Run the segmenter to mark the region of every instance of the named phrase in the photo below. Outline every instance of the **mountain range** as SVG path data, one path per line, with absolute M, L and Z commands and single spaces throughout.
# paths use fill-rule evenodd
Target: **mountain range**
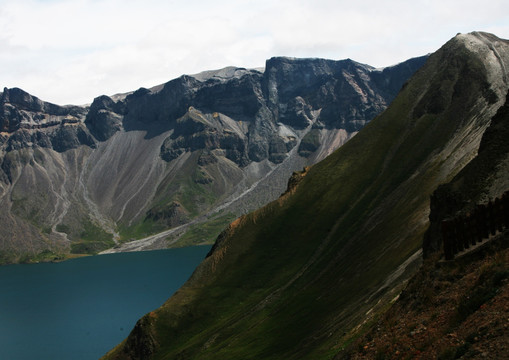
M 5 89 L 0 95 L 0 263 L 58 260 L 77 254 L 139 250 L 213 242 L 222 229 L 232 220 L 277 198 L 286 188 L 287 181 L 293 172 L 320 161 L 351 138 L 392 101 L 403 84 L 427 60 L 425 55 L 381 70 L 349 60 L 274 58 L 267 61 L 264 69 L 229 68 L 183 76 L 151 89 L 141 88 L 131 93 L 96 97 L 89 106 L 61 106 L 45 102 L 17 88 Z
M 507 251 L 495 253 L 492 261 L 483 263 L 468 260 L 443 262 L 443 241 L 440 225 L 442 220 L 465 214 L 478 204 L 500 197 L 509 189 L 509 153 L 507 145 L 507 97 L 509 86 L 509 42 L 487 33 L 475 32 L 456 36 L 427 58 L 425 63 L 404 85 L 389 107 L 366 125 L 345 144 L 318 163 L 293 174 L 288 183 L 287 191 L 274 201 L 233 221 L 218 237 L 212 249 L 185 285 L 162 306 L 141 318 L 126 339 L 106 355 L 104 359 L 241 359 L 458 358 L 470 351 L 457 340 L 445 343 L 443 339 L 458 339 L 465 324 L 487 309 L 494 309 L 492 324 L 465 335 L 469 342 L 484 341 L 507 345 L 507 326 L 501 326 L 507 315 L 508 266 Z M 449 313 L 434 312 L 421 323 L 403 323 L 431 308 L 448 309 Z M 495 354 L 487 345 L 484 352 L 469 352 L 471 358 L 485 358 Z M 399 343 L 396 334 L 411 334 L 406 344 Z M 403 292 L 406 282 L 421 266 L 424 257 L 425 264 Z M 469 284 L 461 293 L 451 293 L 457 284 Z M 499 347 L 497 355 L 507 355 L 507 349 Z M 392 314 L 380 317 L 388 308 L 393 308 Z M 457 315 L 447 321 L 451 308 Z M 418 349 L 412 348 L 420 340 Z

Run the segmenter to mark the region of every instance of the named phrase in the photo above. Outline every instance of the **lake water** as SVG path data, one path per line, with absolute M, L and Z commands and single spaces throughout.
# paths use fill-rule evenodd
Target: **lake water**
M 57 263 L 0 266 L 0 359 L 21 360 L 27 359 L 76 360 L 98 359 L 127 336 L 139 318 L 158 307 L 186 281 L 209 250 L 211 246 L 200 246 L 179 249 L 94 256 Z

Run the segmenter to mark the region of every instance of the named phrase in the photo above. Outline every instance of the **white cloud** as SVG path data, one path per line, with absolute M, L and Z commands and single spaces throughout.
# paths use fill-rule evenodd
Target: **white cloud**
M 503 1 L 488 0 L 479 5 L 479 1 L 459 0 L 374 1 L 302 0 L 218 0 L 213 2 L 202 0 L 173 1 L 153 0 L 1 0 L 0 5 L 0 76 L 0 86 L 20 87 L 45 100 L 60 103 L 90 103 L 95 96 L 128 91 L 163 83 L 184 73 L 188 74 L 231 65 L 250 67 L 263 66 L 267 58 L 279 55 L 302 57 L 349 58 L 375 66 L 384 66 L 434 51 L 458 32 L 485 30 L 505 38 L 509 38 L 509 6 Z

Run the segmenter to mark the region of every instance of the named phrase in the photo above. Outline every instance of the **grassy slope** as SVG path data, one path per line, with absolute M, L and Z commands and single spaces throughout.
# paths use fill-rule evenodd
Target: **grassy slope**
M 482 247 L 448 262 L 437 261 L 442 253 L 432 253 L 401 295 L 398 300 L 369 333 L 356 340 L 340 358 L 345 359 L 387 358 L 396 359 L 406 359 L 418 356 L 422 358 L 455 359 L 463 355 L 467 358 L 489 358 L 497 359 L 508 358 L 509 350 L 506 346 L 509 330 L 503 321 L 509 312 L 508 302 L 509 296 L 509 229 L 489 241 L 485 241 Z M 484 202 L 487 194 L 500 197 L 502 192 L 507 191 L 508 168 L 498 173 L 509 154 L 509 97 L 499 110 L 484 134 L 477 157 L 461 170 L 451 182 L 443 185 L 439 189 L 442 197 L 448 200 L 434 203 L 435 212 L 444 214 L 443 207 L 447 216 L 454 216 L 457 211 L 467 211 L 477 204 Z M 437 226 L 442 218 L 436 218 Z M 430 236 L 440 236 L 431 232 Z M 502 181 L 503 186 L 497 186 Z
M 213 217 L 202 223 L 191 225 L 187 231 L 179 238 L 176 244 L 177 247 L 191 246 L 209 244 L 213 244 L 216 238 L 231 221 L 234 220 L 236 216 L 231 213 L 222 214 L 222 213 L 214 217 Z
M 439 183 L 449 180 L 460 168 L 460 160 L 474 154 L 462 154 L 452 160 L 451 154 L 458 150 L 448 140 L 480 140 L 467 130 L 474 120 L 479 127 L 485 127 L 493 111 L 488 116 L 472 108 L 487 103 L 480 94 L 486 87 L 481 61 L 454 40 L 431 57 L 423 69 L 419 71 L 385 113 L 373 121 L 338 151 L 311 169 L 294 193 L 236 221 L 220 238 L 214 252 L 199 267 L 189 282 L 161 308 L 145 316 L 126 340 L 105 358 L 145 358 L 152 353 L 154 359 L 192 358 L 199 359 L 275 359 L 330 358 L 338 352 L 348 331 L 363 319 L 366 312 L 380 297 L 379 286 L 398 266 L 421 246 L 422 236 L 426 228 L 430 194 Z M 482 74 L 472 78 L 467 92 L 456 87 L 461 78 L 480 70 Z

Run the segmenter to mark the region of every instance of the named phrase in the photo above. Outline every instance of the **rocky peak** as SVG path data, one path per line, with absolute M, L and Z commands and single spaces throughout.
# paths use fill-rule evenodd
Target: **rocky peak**
M 173 132 L 164 142 L 161 147 L 161 156 L 165 161 L 170 161 L 175 159 L 185 152 L 192 152 L 198 150 L 204 150 L 208 154 L 213 150 L 222 150 L 224 156 L 240 166 L 246 166 L 249 162 L 247 155 L 247 145 L 245 136 L 232 119 L 218 113 L 208 114 L 203 113 L 191 106 L 187 113 L 176 121 L 175 127 Z
M 214 70 L 204 71 L 190 76 L 202 82 L 211 81 L 230 81 L 234 78 L 238 79 L 246 75 L 252 74 L 253 72 L 257 73 L 261 73 L 264 71 L 261 69 L 249 69 L 230 66 L 218 70 Z
M 11 88 L 13 89 L 4 88 L 4 92 L 2 94 L 2 103 L 10 103 L 17 106 L 22 109 L 32 111 L 44 111 L 45 106 L 44 102 L 24 91 L 18 88 Z
M 86 116 L 85 123 L 93 136 L 100 141 L 104 141 L 111 137 L 115 132 L 119 131 L 122 127 L 123 116 L 125 115 L 126 111 L 125 103 L 121 101 L 115 101 L 109 97 L 104 95 L 95 98 Z
M 184 75 L 176 79 L 170 81 L 161 86 L 156 87 L 153 91 L 149 89 L 141 88 L 129 95 L 125 99 L 125 109 L 124 126 L 128 129 L 145 129 L 155 123 L 166 123 L 165 130 L 169 130 L 174 125 L 174 121 L 185 113 L 188 107 L 191 105 L 189 101 L 192 97 L 199 83 L 195 78 Z
M 501 39 L 492 34 L 484 32 L 472 32 L 467 34 L 459 34 L 449 41 L 445 46 L 454 49 L 458 49 L 459 54 L 463 53 L 459 49 L 463 49 L 482 61 L 484 70 L 487 75 L 487 81 L 493 84 L 491 87 L 495 92 L 505 95 L 505 89 L 509 81 L 507 74 L 509 67 L 509 50 L 508 48 L 509 40 Z
M 33 112 L 45 113 L 51 115 L 60 115 L 58 116 L 72 115 L 76 116 L 83 113 L 85 108 L 81 106 L 75 106 L 71 105 L 67 106 L 61 106 L 43 101 L 19 88 L 4 88 L 4 90 L 0 97 L 2 105 L 6 104 L 10 104 L 18 109 Z
M 64 126 L 74 124 L 80 124 L 83 120 L 88 109 L 80 106 L 60 106 L 43 101 L 18 88 L 9 89 L 5 88 L 1 96 L 0 111 L 0 131 L 6 132 L 10 135 L 2 139 L 2 143 L 7 142 L 7 149 L 17 149 L 38 144 L 42 146 L 50 146 L 51 141 L 47 136 L 48 130 L 54 129 L 57 126 Z M 27 130 L 32 130 L 44 132 L 44 134 L 27 133 Z M 87 141 L 88 145 L 93 142 Z
M 310 121 L 302 116 L 303 110 L 307 109 L 308 113 L 312 110 L 320 110 L 320 117 L 319 122 L 329 128 L 349 128 L 348 131 L 358 131 L 368 121 L 385 108 L 398 92 L 405 81 L 418 68 L 424 64 L 428 56 L 423 56 L 381 71 L 367 65 L 361 64 L 350 59 L 342 60 L 275 58 L 268 60 L 266 64 L 264 90 L 267 95 L 269 106 L 283 123 L 299 127 L 305 127 Z

